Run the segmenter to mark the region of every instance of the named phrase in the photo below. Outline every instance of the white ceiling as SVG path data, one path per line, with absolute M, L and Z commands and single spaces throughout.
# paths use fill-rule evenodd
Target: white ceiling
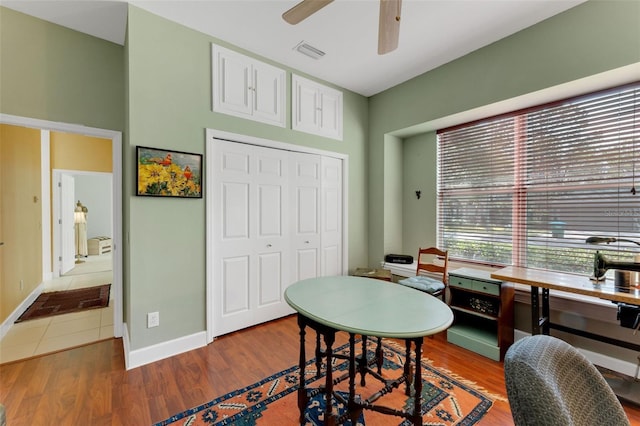
M 365 96 L 370 96 L 401 83 L 586 1 L 582 0 L 404 0 L 398 49 L 383 56 L 377 55 L 378 0 L 336 0 L 298 25 L 292 26 L 281 18 L 281 14 L 296 4 L 298 0 L 131 0 L 131 4 L 168 19 L 223 40 L 241 48 Z M 127 10 L 125 1 L 2 0 L 0 5 L 120 44 L 124 44 Z M 293 47 L 303 40 L 326 53 L 322 59 L 314 60 L 294 51 Z

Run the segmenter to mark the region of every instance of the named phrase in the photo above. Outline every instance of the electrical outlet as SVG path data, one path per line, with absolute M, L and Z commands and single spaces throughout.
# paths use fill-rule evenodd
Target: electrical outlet
M 152 312 L 147 314 L 147 327 L 150 328 L 159 326 L 159 312 Z

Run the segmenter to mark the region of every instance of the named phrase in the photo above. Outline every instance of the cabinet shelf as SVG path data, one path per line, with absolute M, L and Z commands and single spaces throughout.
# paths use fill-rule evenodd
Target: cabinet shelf
M 466 313 L 482 318 L 493 321 L 495 321 L 499 320 L 499 317 L 494 315 L 487 314 L 473 310 L 474 309 L 466 308 L 464 307 L 451 305 L 450 308 L 453 310 Z

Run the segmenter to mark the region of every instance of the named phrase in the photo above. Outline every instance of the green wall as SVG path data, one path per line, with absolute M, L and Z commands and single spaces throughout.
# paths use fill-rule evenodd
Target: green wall
M 52 121 L 86 125 L 86 126 L 119 131 L 124 131 L 124 51 L 122 46 L 64 28 L 0 6 L 0 113 Z
M 367 263 L 366 188 L 366 153 L 368 100 L 359 95 L 344 90 L 344 141 L 338 141 L 212 112 L 211 107 L 211 42 L 234 48 L 219 40 L 171 22 L 130 5 L 129 9 L 127 46 L 128 128 L 124 151 L 125 163 L 125 231 L 130 242 L 127 248 L 128 273 L 127 277 L 130 308 L 128 323 L 132 350 L 205 330 L 205 248 L 205 200 L 165 199 L 133 196 L 135 145 L 158 147 L 205 154 L 205 129 L 210 128 L 280 141 L 349 155 L 349 266 L 353 268 Z M 146 329 L 146 312 L 160 311 L 160 328 Z M 273 63 L 265 58 L 258 59 Z
M 404 222 L 405 234 L 422 220 L 417 213 L 408 213 L 409 204 L 397 209 L 381 209 L 375 208 L 397 198 L 397 191 L 405 191 L 404 199 L 412 198 L 406 192 L 416 190 L 409 185 L 389 186 L 387 181 L 397 180 L 396 176 L 386 176 L 388 162 L 396 162 L 397 154 L 387 160 L 385 144 L 388 134 L 411 134 L 405 129 L 558 85 L 640 62 L 640 2 L 636 0 L 628 1 L 609 1 L 591 0 L 567 11 L 381 93 L 370 98 L 369 126 L 369 261 L 374 264 L 388 251 L 413 253 L 415 242 L 385 242 L 386 230 L 395 228 L 407 217 L 411 222 Z M 405 179 L 412 183 L 421 181 L 423 188 L 436 185 L 436 169 L 420 165 L 405 168 Z M 429 231 L 424 233 L 425 240 L 435 241 L 435 221 Z M 429 199 L 423 199 L 421 205 L 429 203 Z M 435 206 L 436 201 L 434 197 L 430 202 Z
M 437 149 L 435 132 L 427 132 L 403 139 L 402 148 L 403 173 L 402 178 L 402 191 L 397 191 L 402 194 L 403 213 L 401 223 L 405 225 L 401 228 L 402 240 L 401 245 L 403 253 L 409 254 L 415 257 L 420 247 L 436 246 L 436 238 L 435 231 L 437 216 L 436 189 L 435 173 L 437 169 Z M 422 194 L 418 200 L 415 193 L 418 189 Z

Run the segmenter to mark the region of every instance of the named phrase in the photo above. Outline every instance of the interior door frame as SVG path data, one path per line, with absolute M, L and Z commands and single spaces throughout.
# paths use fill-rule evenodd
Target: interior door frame
M 217 139 L 282 150 L 313 154 L 336 158 L 342 160 L 342 249 L 342 274 L 346 275 L 348 270 L 348 176 L 349 156 L 346 154 L 323 150 L 282 142 L 207 128 L 205 141 L 206 177 L 207 184 L 205 190 L 207 203 L 206 207 L 206 325 L 207 343 L 211 343 L 214 339 L 213 327 L 214 307 L 211 301 L 214 293 L 212 255 L 211 251 L 214 243 L 213 227 L 209 220 L 213 206 L 207 204 L 214 199 L 213 190 L 214 182 L 210 179 L 213 168 L 214 157 L 210 153 L 213 139 Z
M 43 281 L 51 278 L 52 270 L 51 204 L 51 192 L 49 133 L 53 131 L 76 134 L 112 140 L 112 208 L 113 228 L 112 247 L 113 279 L 111 290 L 113 295 L 114 313 L 114 337 L 122 337 L 123 331 L 123 286 L 122 229 L 122 133 L 118 131 L 89 127 L 81 125 L 51 121 L 5 114 L 0 114 L 0 123 L 38 129 L 41 130 L 41 167 L 47 171 L 42 174 L 41 188 L 42 206 L 42 238 L 43 246 L 42 251 Z
M 57 278 L 61 275 L 71 270 L 75 265 L 76 248 L 74 235 L 75 231 L 72 218 L 74 214 L 73 211 L 75 207 L 75 179 L 73 174 L 54 169 L 52 172 L 52 215 L 51 222 L 53 226 L 53 241 L 52 272 L 53 278 Z M 75 249 L 70 254 L 70 244 Z

